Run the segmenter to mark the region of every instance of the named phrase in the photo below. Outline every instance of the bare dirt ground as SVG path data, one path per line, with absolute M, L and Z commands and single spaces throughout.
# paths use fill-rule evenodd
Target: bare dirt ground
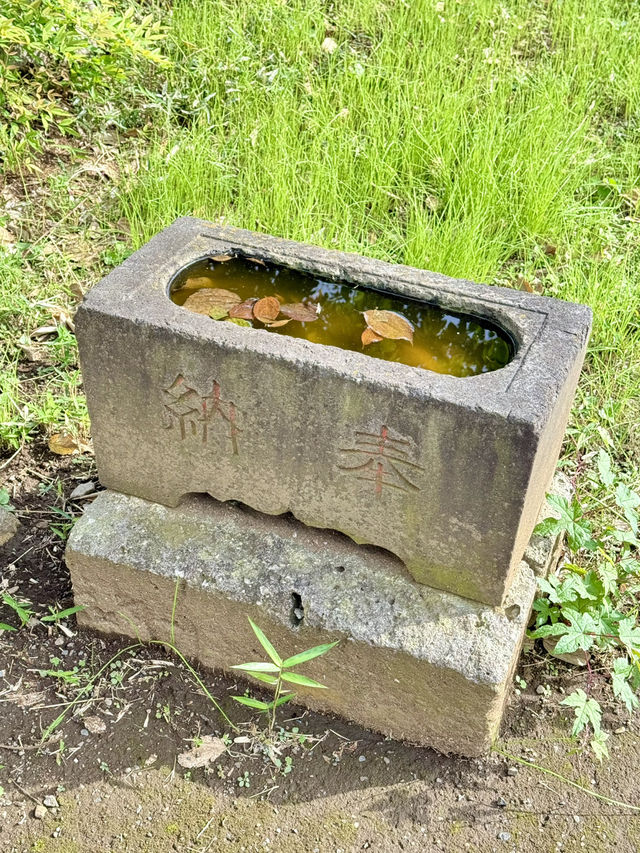
M 640 812 L 624 804 L 640 805 L 637 768 L 640 762 L 640 727 L 606 702 L 604 676 L 594 669 L 590 688 L 607 709 L 603 723 L 610 732 L 610 760 L 599 766 L 582 744 L 569 740 L 567 721 L 557 703 L 581 674 L 559 662 L 555 666 L 532 648 L 522 658 L 519 674 L 528 684 L 512 694 L 498 750 L 483 760 L 464 760 L 386 739 L 340 720 L 290 709 L 280 721 L 287 730 L 298 729 L 298 737 L 287 741 L 287 773 L 278 770 L 252 742 L 234 743 L 208 767 L 186 771 L 176 760 L 199 736 L 224 734 L 225 724 L 185 668 L 157 647 L 131 650 L 107 664 L 126 643 L 77 630 L 72 616 L 59 625 L 39 622 L 50 606 L 69 607 L 74 599 L 63 558 L 64 538 L 73 517 L 82 511 L 83 501 L 68 500 L 77 483 L 97 479 L 90 455 L 54 458 L 45 446 L 34 444 L 0 473 L 22 524 L 19 535 L 0 552 L 2 588 L 32 603 L 34 614 L 26 627 L 0 637 L 0 851 L 62 853 L 186 851 L 301 851 L 335 853 L 361 850 L 382 851 L 595 851 L 640 849 Z M 201 670 L 204 683 L 237 723 L 245 723 L 251 715 L 228 698 L 243 687 L 226 678 Z M 42 735 L 73 698 L 79 700 L 42 744 Z M 0 620 L 16 624 L 15 613 L 0 608 Z M 611 801 L 600 800 L 569 784 L 567 779 Z M 99 678 L 87 683 L 107 663 Z

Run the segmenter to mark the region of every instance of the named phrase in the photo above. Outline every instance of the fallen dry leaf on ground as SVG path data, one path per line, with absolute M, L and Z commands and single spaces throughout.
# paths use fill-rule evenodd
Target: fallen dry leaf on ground
M 74 437 L 64 432 L 52 435 L 49 439 L 48 444 L 50 451 L 58 455 L 70 455 L 74 453 L 79 452 L 80 448 Z
M 205 767 L 214 761 L 227 750 L 224 743 L 220 738 L 212 736 L 204 736 L 200 745 L 178 755 L 177 759 L 180 766 L 188 769 Z

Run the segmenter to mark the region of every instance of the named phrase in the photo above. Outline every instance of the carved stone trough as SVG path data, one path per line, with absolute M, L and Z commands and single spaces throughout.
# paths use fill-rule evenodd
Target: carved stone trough
M 326 682 L 328 690 L 299 689 L 299 701 L 313 708 L 338 713 L 388 735 L 467 755 L 481 754 L 496 735 L 536 587 L 535 573 L 545 573 L 556 555 L 555 542 L 538 540 L 525 552 L 555 467 L 589 335 L 589 309 L 531 294 L 491 287 L 185 218 L 167 228 L 97 285 L 77 312 L 76 325 L 99 476 L 109 491 L 99 496 L 72 530 L 66 553 L 83 626 L 159 640 L 168 636 L 174 583 L 181 583 L 174 637 L 182 652 L 208 665 L 223 668 L 262 654 L 246 618 L 250 614 L 287 655 L 332 638 L 344 641 L 328 656 L 309 662 L 307 673 Z M 514 342 L 512 359 L 504 368 L 460 379 L 264 330 L 242 328 L 185 311 L 169 299 L 170 282 L 193 261 L 220 255 L 252 257 L 333 280 L 366 286 L 486 318 L 507 332 Z
M 492 605 L 500 605 L 523 554 L 554 471 L 585 350 L 590 324 L 589 308 L 534 295 L 447 278 L 433 273 L 286 241 L 186 218 L 163 231 L 95 287 L 77 313 L 76 325 L 100 479 L 107 488 L 174 507 L 189 493 L 206 493 L 221 501 L 234 500 L 267 514 L 290 513 L 306 525 L 340 531 L 357 542 L 381 546 L 399 557 L 417 581 Z M 486 317 L 511 333 L 516 353 L 506 368 L 462 379 L 288 337 L 217 322 L 178 307 L 168 297 L 168 283 L 181 268 L 199 258 L 224 254 L 251 255 L 325 277 L 369 286 Z M 390 488 L 359 476 L 358 465 L 374 459 L 387 469 Z

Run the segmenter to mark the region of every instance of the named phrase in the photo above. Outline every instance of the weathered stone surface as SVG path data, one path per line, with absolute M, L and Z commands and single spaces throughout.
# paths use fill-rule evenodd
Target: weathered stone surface
M 18 530 L 19 524 L 14 515 L 3 507 L 0 507 L 0 546 L 1 546 L 10 540 Z
M 308 528 L 289 518 L 272 518 L 241 507 L 194 495 L 175 509 L 110 492 L 102 492 L 72 529 L 66 554 L 72 577 L 76 604 L 87 605 L 78 615 L 79 624 L 104 632 L 160 639 L 168 639 L 175 579 L 181 582 L 175 629 L 176 643 L 184 654 L 214 668 L 228 669 L 233 664 L 264 657 L 246 619 L 252 616 L 284 654 L 292 654 L 318 643 L 341 639 L 338 649 L 307 664 L 304 672 L 328 684 L 328 691 L 300 691 L 300 700 L 311 708 L 337 713 L 386 734 L 457 753 L 474 755 L 486 750 L 497 730 L 535 591 L 535 575 L 522 561 L 501 610 L 416 583 L 397 558 L 380 549 L 358 545 L 340 534 Z
M 76 323 L 100 481 L 108 488 L 175 507 L 187 493 L 208 493 L 221 501 L 233 499 L 272 515 L 289 512 L 308 525 L 342 531 L 356 541 L 385 547 L 402 559 L 412 575 L 421 582 L 491 604 L 499 604 L 517 570 L 554 470 L 585 349 L 591 318 L 587 308 L 517 291 L 487 287 L 430 273 L 227 228 L 215 228 L 200 220 L 182 219 L 160 234 L 95 287 L 79 310 Z M 513 361 L 499 371 L 461 379 L 281 335 L 216 322 L 178 307 L 167 297 L 168 282 L 179 269 L 196 259 L 217 254 L 245 254 L 331 278 L 382 289 L 487 317 L 509 331 L 518 345 Z M 377 494 L 373 483 L 348 468 L 369 461 L 387 466 L 390 485 Z M 409 482 L 398 478 L 390 466 L 393 454 L 408 461 L 396 463 Z M 181 423 L 175 412 L 184 402 L 193 412 Z

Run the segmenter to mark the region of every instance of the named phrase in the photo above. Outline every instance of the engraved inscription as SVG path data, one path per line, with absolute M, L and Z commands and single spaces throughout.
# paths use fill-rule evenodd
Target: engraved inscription
M 416 473 L 425 470 L 411 458 L 414 451 L 413 444 L 409 439 L 391 436 L 389 428 L 383 424 L 378 433 L 355 431 L 354 448 L 343 448 L 342 452 L 348 455 L 353 464 L 339 465 L 340 470 L 354 472 L 357 479 L 373 482 L 376 497 L 380 498 L 386 487 L 405 492 L 419 491 L 420 487 L 415 484 L 412 479 Z
M 188 384 L 183 375 L 179 374 L 176 378 L 163 392 L 164 416 L 163 424 L 168 430 L 178 426 L 182 441 L 189 435 L 199 435 L 203 443 L 207 443 L 211 427 L 217 421 L 226 426 L 227 436 L 230 440 L 233 454 L 238 455 L 238 434 L 243 431 L 238 426 L 238 410 L 234 403 L 222 400 L 220 383 L 212 379 L 212 390 L 208 395 L 202 395 L 194 388 Z

